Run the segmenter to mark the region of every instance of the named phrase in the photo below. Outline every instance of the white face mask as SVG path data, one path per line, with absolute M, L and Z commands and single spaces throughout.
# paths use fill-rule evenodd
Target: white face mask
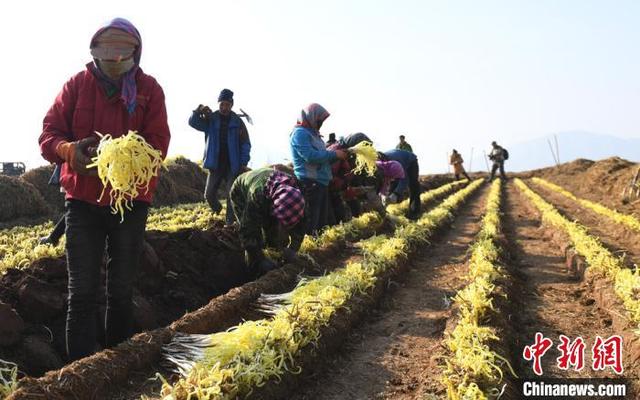
M 121 61 L 117 61 L 97 60 L 97 64 L 101 71 L 111 79 L 116 80 L 120 78 L 124 74 L 130 70 L 134 65 L 134 61 L 133 56 L 129 58 Z

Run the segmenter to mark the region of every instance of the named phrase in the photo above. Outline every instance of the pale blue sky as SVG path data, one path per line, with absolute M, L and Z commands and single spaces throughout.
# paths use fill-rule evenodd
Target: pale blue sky
M 334 131 L 339 135 L 360 131 L 370 134 L 380 151 L 394 147 L 401 132 L 419 154 L 422 173 L 446 171 L 445 154 L 453 147 L 467 155 L 473 145 L 477 154 L 494 139 L 506 145 L 555 132 L 578 129 L 626 137 L 640 137 L 640 24 L 640 1 L 278 1 L 221 1 L 141 2 L 113 0 L 99 3 L 80 1 L 34 2 L 29 0 L 0 5 L 4 21 L 0 29 L 3 52 L 0 82 L 5 94 L 0 99 L 3 127 L 0 161 L 25 161 L 29 168 L 45 164 L 37 146 L 43 116 L 65 81 L 90 61 L 88 45 L 91 35 L 105 21 L 116 16 L 128 18 L 139 28 L 143 39 L 142 69 L 157 78 L 165 91 L 172 135 L 170 155 L 182 154 L 194 160 L 202 156 L 203 136 L 186 125 L 191 110 L 201 102 L 215 106 L 218 92 L 226 86 L 235 92 L 235 104 L 250 113 L 256 124 L 249 127 L 253 144 L 252 167 L 288 158 L 288 135 L 300 109 L 308 102 L 321 102 L 332 114 L 323 127 L 324 134 Z

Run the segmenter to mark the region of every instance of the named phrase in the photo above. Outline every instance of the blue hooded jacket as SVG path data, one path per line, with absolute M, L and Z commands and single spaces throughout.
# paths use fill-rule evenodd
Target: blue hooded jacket
M 321 137 L 310 129 L 302 126 L 296 126 L 291 134 L 290 141 L 290 145 L 295 176 L 299 179 L 311 179 L 327 187 L 332 177 L 331 166 L 331 162 L 337 159 L 335 151 L 330 151 L 325 149 L 325 144 Z
M 244 123 L 237 114 L 231 111 L 227 137 L 228 157 L 232 174 L 236 175 L 240 172 L 240 168 L 246 166 L 250 159 L 250 155 L 251 145 L 246 127 Z M 202 118 L 195 110 L 189 120 L 189 125 L 195 129 L 205 133 L 205 149 L 203 161 L 203 168 L 213 170 L 218 168 L 219 157 L 220 127 L 220 115 L 219 111 L 214 112 L 208 120 Z

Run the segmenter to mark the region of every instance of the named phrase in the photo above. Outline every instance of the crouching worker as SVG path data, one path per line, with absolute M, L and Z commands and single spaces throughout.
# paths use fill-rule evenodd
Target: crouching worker
M 241 174 L 231 187 L 230 200 L 236 220 L 239 224 L 239 234 L 241 242 L 246 254 L 247 264 L 251 272 L 257 275 L 261 275 L 277 267 L 276 263 L 265 255 L 263 251 L 265 243 L 273 247 L 282 249 L 285 262 L 293 262 L 304 237 L 305 225 L 303 221 L 305 204 L 304 197 L 295 178 L 285 173 L 269 168 L 262 168 Z
M 408 217 L 413 220 L 419 216 L 421 209 L 420 196 L 421 190 L 419 180 L 419 168 L 417 156 L 413 153 L 408 151 L 395 149 L 380 154 L 380 159 L 384 161 L 398 161 L 402 166 L 405 173 L 405 177 L 394 182 L 391 189 L 393 197 L 390 195 L 388 203 L 392 203 L 402 200 L 408 185 L 409 193 L 409 212 Z
M 397 203 L 399 199 L 396 193 L 392 192 L 391 187 L 393 183 L 397 185 L 397 181 L 404 179 L 406 175 L 403 166 L 397 161 L 383 161 L 377 160 L 376 164 L 379 177 L 379 183 L 378 192 L 382 200 L 383 205 Z

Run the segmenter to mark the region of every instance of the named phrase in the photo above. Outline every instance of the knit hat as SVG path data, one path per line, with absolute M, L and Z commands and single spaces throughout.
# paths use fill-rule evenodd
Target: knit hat
M 220 93 L 218 98 L 218 102 L 225 101 L 227 101 L 233 103 L 233 91 L 230 90 L 225 88 Z

